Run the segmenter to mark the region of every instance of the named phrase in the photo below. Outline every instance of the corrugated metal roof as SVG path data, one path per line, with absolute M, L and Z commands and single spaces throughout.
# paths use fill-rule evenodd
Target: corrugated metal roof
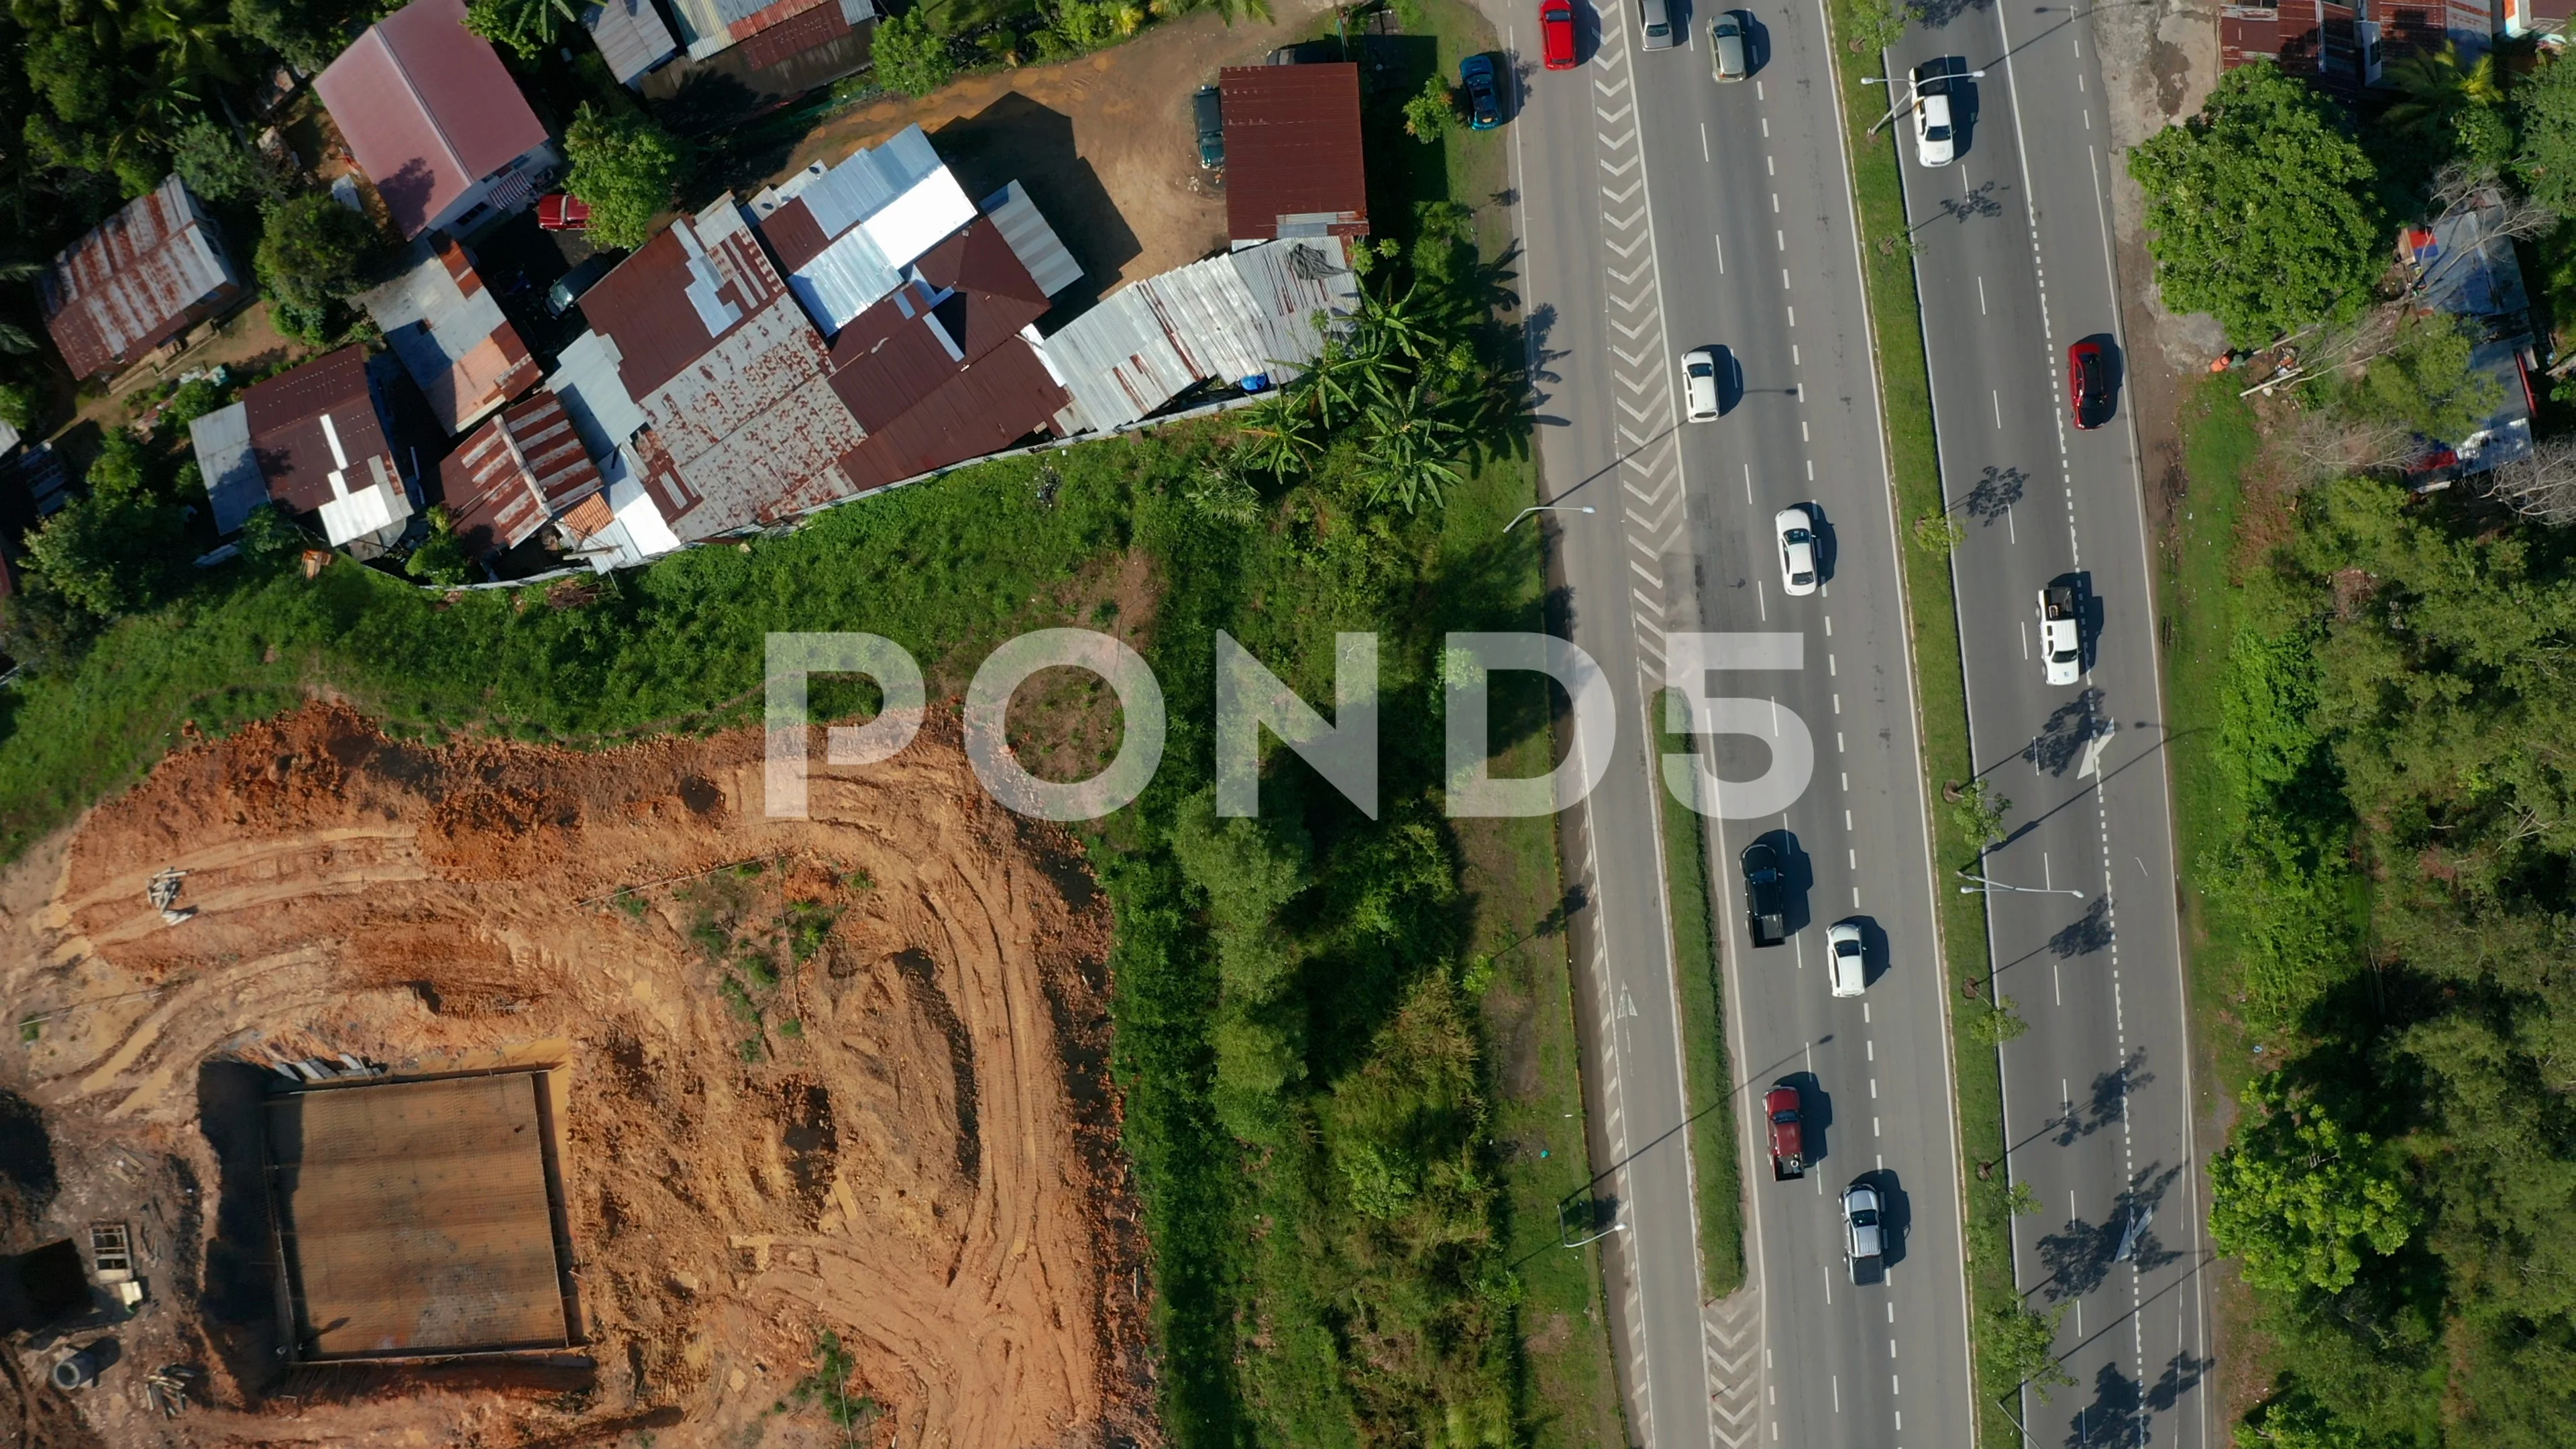
M 954 375 L 844 457 L 841 465 L 856 488 L 875 488 L 998 451 L 1047 426 L 1070 400 L 1026 341 L 1015 338 Z
M 1341 63 L 1224 68 L 1220 73 L 1229 235 L 1239 241 L 1287 236 L 1356 236 L 1368 234 L 1368 206 L 1361 128 L 1358 66 Z
M 218 535 L 228 535 L 238 530 L 252 511 L 269 501 L 266 482 L 252 448 L 246 404 L 238 401 L 194 420 L 190 426 L 193 449 L 209 499 Z
M 451 526 L 470 552 L 480 555 L 514 547 L 536 534 L 548 521 L 601 491 L 603 480 L 577 435 L 572 419 L 554 394 L 541 390 L 489 420 L 442 462 L 440 472 Z
M 539 381 L 540 369 L 460 245 L 440 232 L 413 243 L 410 265 L 393 280 L 358 297 L 448 433 L 457 434 Z
M 45 325 L 75 376 L 87 378 L 109 372 L 159 345 L 237 294 L 241 284 L 214 226 L 178 177 L 173 174 L 152 192 L 133 201 L 60 253 L 38 283 Z
M 826 335 L 837 331 L 898 286 L 903 268 L 975 217 L 976 211 L 916 124 L 877 147 L 858 151 L 819 174 L 811 169 L 754 201 L 761 229 L 791 273 L 789 285 Z
M 753 68 L 764 68 L 785 63 L 801 53 L 828 44 L 849 33 L 854 26 L 839 3 L 817 3 L 784 21 L 741 39 L 742 62 Z
M 381 460 L 390 473 L 391 454 L 367 374 L 367 356 L 364 346 L 352 344 L 250 387 L 243 396 L 249 435 L 270 496 L 294 512 L 316 512 L 346 494 L 373 486 L 377 476 L 368 460 Z
M 729 328 L 786 294 L 786 287 L 748 231 L 723 224 L 735 205 L 729 194 L 695 218 L 685 218 L 658 234 L 585 293 L 579 305 L 595 329 L 614 339 L 620 359 L 620 375 L 629 396 L 640 402 L 713 345 L 701 301 L 740 312 Z M 711 289 L 702 286 L 708 274 L 715 280 Z M 701 289 L 697 299 L 688 295 L 694 286 Z
M 674 10 L 690 57 L 702 59 L 822 5 L 838 3 L 834 0 L 725 0 L 674 0 Z
M 475 185 L 546 142 L 547 134 L 489 43 L 465 30 L 465 0 L 415 0 L 364 32 L 315 81 L 315 87 L 360 167 L 377 186 L 401 235 L 408 240 L 435 223 Z
M 2433 249 L 2416 257 L 2420 306 L 2433 310 L 2482 319 L 2507 318 L 2518 324 L 2515 331 L 2526 331 L 2529 302 L 2512 238 L 2496 229 L 2505 218 L 2502 197 L 2489 189 L 2473 199 L 2477 204 L 2438 219 L 2431 226 Z
M 1108 430 L 1146 417 L 1202 379 L 1235 382 L 1256 373 L 1275 378 L 1315 359 L 1322 340 L 1311 319 L 1346 314 L 1357 304 L 1357 285 L 1338 239 L 1266 242 L 1140 281 L 1110 296 L 1040 344 L 1075 402 L 1065 430 Z
M 648 425 L 648 418 L 627 392 L 619 374 L 619 354 L 613 340 L 595 331 L 584 331 L 558 355 L 558 370 L 546 379 L 546 388 L 560 400 L 593 459 L 605 466 L 633 435 Z
M 634 85 L 642 76 L 678 53 L 678 45 L 652 0 L 607 0 L 584 10 L 582 23 L 592 36 L 612 75 L 622 84 Z
M 1051 297 L 1082 278 L 1082 269 L 1016 179 L 983 201 L 981 208 L 1007 241 L 1015 255 L 1043 293 Z

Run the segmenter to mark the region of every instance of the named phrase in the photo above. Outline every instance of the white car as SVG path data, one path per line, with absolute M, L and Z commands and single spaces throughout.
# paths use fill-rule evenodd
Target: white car
M 2079 589 L 2072 582 L 2059 582 L 2038 591 L 2040 641 L 2045 681 L 2052 686 L 2076 685 L 2081 677 L 2081 605 Z
M 1879 1195 L 1873 1188 L 1863 1183 L 1855 1182 L 1848 1187 L 1840 1199 L 1846 1232 L 1845 1254 L 1854 1282 L 1859 1281 L 1863 1263 L 1876 1263 L 1884 1253 L 1884 1233 Z
M 1928 168 L 1945 167 L 1956 158 L 1951 101 L 1945 61 L 1934 61 L 1915 69 L 1912 78 L 1912 108 L 1919 164 Z
M 1838 998 L 1860 997 L 1864 992 L 1866 981 L 1866 952 L 1861 930 L 1855 921 L 1843 921 L 1831 927 L 1828 934 L 1830 994 Z
M 1813 517 L 1807 505 L 1797 504 L 1776 512 L 1774 522 L 1785 592 L 1795 597 L 1816 593 L 1819 582 L 1819 545 L 1815 534 Z
M 1748 75 L 1746 18 L 1740 11 L 1719 13 L 1711 22 L 1710 35 L 1713 79 L 1721 83 L 1740 81 Z
M 1686 418 L 1693 423 L 1717 419 L 1720 412 L 1717 357 L 1714 348 L 1699 348 L 1684 354 L 1681 360 Z

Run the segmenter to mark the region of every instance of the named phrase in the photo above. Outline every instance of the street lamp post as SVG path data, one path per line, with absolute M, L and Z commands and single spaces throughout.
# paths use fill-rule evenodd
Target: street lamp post
M 1975 883 L 1962 885 L 1958 888 L 1963 895 L 1997 890 L 2018 893 L 2047 894 L 2063 894 L 2082 899 L 2085 892 L 2069 888 L 2040 887 L 2035 888 L 1994 881 L 1962 870 L 1956 873 L 1964 880 Z
M 1575 512 L 1589 515 L 1597 511 L 1594 506 L 1539 505 L 1525 508 L 1518 513 L 1506 526 L 1503 532 L 1507 533 L 1523 519 L 1540 512 L 1558 511 Z
M 1872 136 L 1910 104 L 1920 84 L 1910 74 L 1906 79 L 1905 98 L 1894 103 L 1889 112 L 1868 128 L 1864 135 Z M 1934 78 L 1939 80 L 1962 79 L 1981 79 L 1987 74 L 1982 68 L 1962 73 Z M 1863 85 L 1883 85 L 1891 87 L 1892 93 L 1895 82 L 1893 77 L 1865 77 L 1860 78 Z

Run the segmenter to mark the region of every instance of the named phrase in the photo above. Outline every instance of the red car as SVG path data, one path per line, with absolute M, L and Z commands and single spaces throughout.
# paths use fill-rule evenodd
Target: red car
M 1570 0 L 1543 0 L 1540 18 L 1542 33 L 1544 66 L 1551 70 L 1573 69 L 1577 64 L 1575 14 Z
M 2071 344 L 2068 352 L 2070 404 L 2073 424 L 2078 430 L 2089 430 L 2108 418 L 2111 406 L 2108 360 L 2099 342 L 2088 339 Z
M 540 199 L 537 210 L 540 228 L 546 230 L 585 230 L 590 217 L 590 208 L 586 203 L 564 191 L 547 195 Z
M 1802 1178 L 1808 1168 L 1803 1152 L 1803 1130 L 1800 1112 L 1800 1094 L 1794 1086 L 1783 1084 L 1769 1089 L 1764 1101 L 1775 1180 L 1784 1181 Z

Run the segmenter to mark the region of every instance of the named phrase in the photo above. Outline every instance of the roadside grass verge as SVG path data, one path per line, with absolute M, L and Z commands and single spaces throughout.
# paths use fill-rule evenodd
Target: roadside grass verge
M 1699 1218 L 1699 1247 L 1707 1297 L 1719 1298 L 1741 1287 L 1745 1278 L 1744 1193 L 1733 1103 L 1734 1084 L 1726 1049 L 1720 939 L 1709 885 L 1711 865 L 1703 818 L 1666 794 L 1660 801 L 1680 1003 L 1686 1091 Z M 1673 734 L 1666 729 L 1661 696 L 1649 701 L 1655 758 L 1696 749 L 1697 736 Z
M 1878 73 L 1882 58 L 1837 39 L 1830 48 L 1835 59 L 1858 216 L 1862 267 L 1872 323 L 1910 626 L 1927 790 L 1936 800 L 1945 782 L 1974 779 L 1955 593 L 1947 555 L 1914 544 L 1914 523 L 1944 511 L 1919 300 L 1901 182 L 1899 146 L 1893 128 L 1872 139 L 1862 134 L 1882 110 L 1886 91 L 1859 82 Z M 2022 1434 L 2008 1408 L 2017 1376 L 1997 1370 L 1986 1330 L 1992 1316 L 2021 1306 L 2012 1259 L 1999 1056 L 1994 1045 L 1971 1034 L 1964 994 L 1952 996 L 1951 1020 L 1964 1180 L 1967 1266 L 1977 1363 L 1980 1443 L 2017 1445 Z M 1982 1003 L 1991 958 L 1982 897 L 1960 895 L 1939 869 L 1974 859 L 1975 849 L 1955 820 L 1936 804 L 1930 821 L 1936 869 L 1935 894 L 1945 960 L 1953 991 L 1974 986 Z M 1868 0 L 1829 0 L 1834 35 L 1867 33 Z

